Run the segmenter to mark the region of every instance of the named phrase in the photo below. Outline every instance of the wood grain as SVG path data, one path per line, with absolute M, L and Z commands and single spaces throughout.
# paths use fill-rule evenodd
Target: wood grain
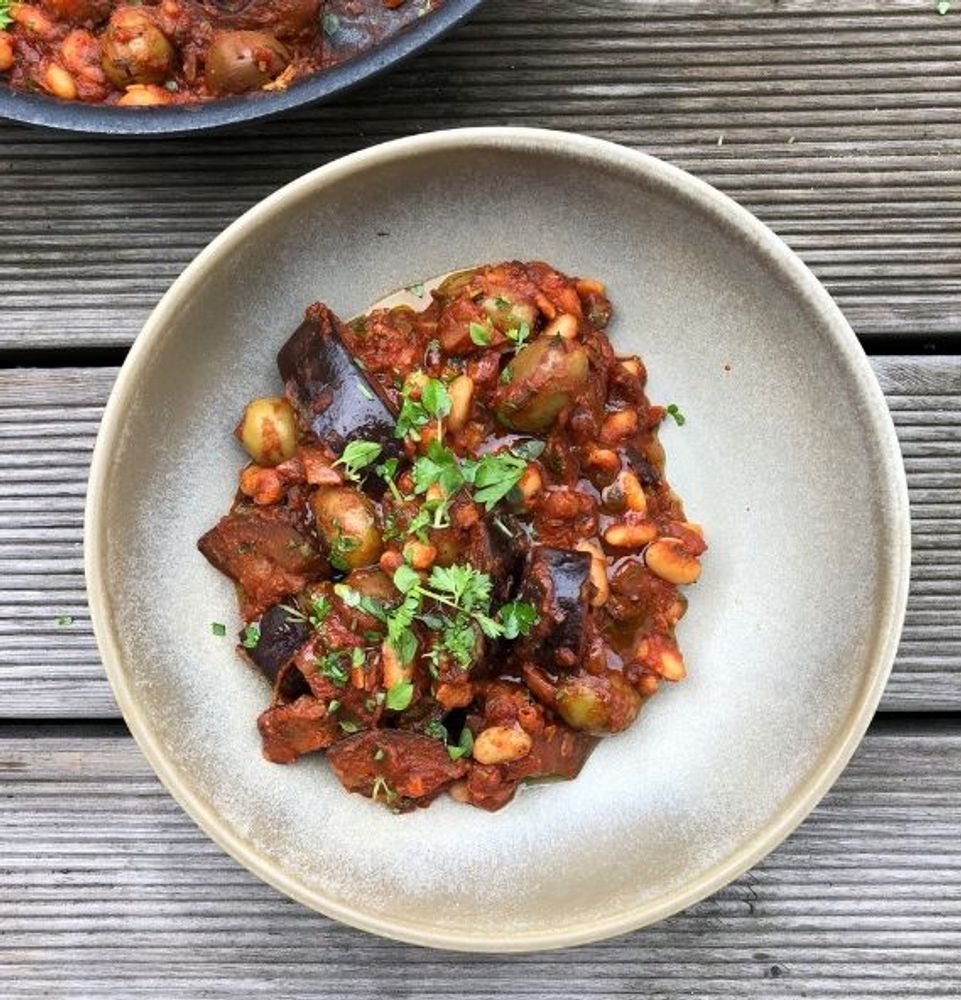
M 548 0 L 490 0 L 474 19 L 436 47 L 350 97 L 253 128 L 183 139 L 116 140 L 56 134 L 0 123 L 0 176 L 8 193 L 0 219 L 0 348 L 128 345 L 164 289 L 201 248 L 244 209 L 292 178 L 345 152 L 410 133 L 462 125 L 525 124 L 583 131 L 650 151 L 697 173 L 751 208 L 801 253 L 836 297 L 860 335 L 944 342 L 961 337 L 961 15 L 937 15 L 934 0 L 834 4 L 818 0 L 595 0 L 564 6 Z
M 527 997 L 533 1000 L 642 996 L 776 1000 L 783 997 L 957 997 L 961 976 L 961 727 L 933 725 L 920 732 L 906 723 L 875 726 L 835 788 L 796 833 L 759 866 L 717 895 L 656 926 L 603 944 L 539 955 L 473 956 L 434 952 L 385 941 L 333 923 L 283 898 L 230 860 L 191 823 L 157 782 L 131 740 L 123 736 L 49 737 L 6 731 L 0 738 L 0 773 L 6 794 L 0 799 L 0 992 L 8 1000 L 121 997 L 206 998 L 269 997 L 273 1000 Z
M 114 717 L 118 713 L 102 673 L 87 614 L 82 575 L 82 516 L 88 463 L 102 406 L 116 373 L 114 369 L 68 369 L 0 371 L 0 548 L 0 717 Z M 888 709 L 948 710 L 961 708 L 961 358 L 878 357 L 871 359 L 890 404 L 902 445 L 911 493 L 914 545 L 913 578 L 907 623 L 895 668 L 882 706 Z M 59 615 L 73 616 L 73 624 L 57 626 Z

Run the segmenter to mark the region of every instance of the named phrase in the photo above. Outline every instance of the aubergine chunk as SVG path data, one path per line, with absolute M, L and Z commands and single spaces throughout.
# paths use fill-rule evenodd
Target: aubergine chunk
M 528 779 L 551 778 L 570 780 L 577 776 L 597 741 L 591 736 L 573 731 L 562 725 L 547 725 L 540 734 L 534 736 L 531 751 L 517 760 L 506 764 L 494 765 L 474 764 L 467 779 L 467 796 L 471 805 L 490 811 L 496 811 L 512 800 L 520 783 Z
M 399 443 L 394 436 L 395 417 L 349 351 L 340 334 L 341 321 L 324 305 L 317 303 L 308 308 L 304 321 L 278 352 L 277 362 L 287 398 L 294 408 L 302 425 L 338 454 L 352 440 L 366 440 L 379 443 L 387 454 L 399 452 Z
M 327 757 L 337 777 L 348 791 L 356 792 L 401 810 L 428 805 L 442 790 L 467 772 L 467 764 L 465 760 L 451 761 L 443 742 L 437 739 L 405 730 L 374 730 L 344 738 L 329 749 Z
M 244 646 L 248 656 L 272 682 L 276 681 L 279 671 L 293 656 L 309 637 L 311 630 L 305 621 L 292 617 L 290 608 L 275 604 L 264 612 L 259 621 L 259 638 L 254 646 Z
M 256 722 L 262 738 L 263 757 L 275 763 L 293 763 L 301 756 L 331 746 L 340 734 L 337 718 L 332 717 L 325 703 L 306 693 L 290 704 L 275 705 L 262 713 Z
M 268 608 L 292 593 L 300 592 L 309 581 L 319 576 L 326 569 L 326 563 L 311 540 L 298 529 L 290 512 L 281 508 L 270 507 L 239 510 L 224 517 L 198 541 L 198 548 L 211 564 L 236 582 L 241 588 L 241 614 L 246 621 L 254 620 Z
M 523 642 L 521 648 L 524 658 L 554 673 L 569 672 L 578 668 L 583 659 L 587 634 L 589 609 L 588 601 L 591 558 L 589 553 L 559 549 L 546 546 L 536 546 L 531 549 L 520 584 L 520 599 L 533 604 L 539 616 L 539 622 Z

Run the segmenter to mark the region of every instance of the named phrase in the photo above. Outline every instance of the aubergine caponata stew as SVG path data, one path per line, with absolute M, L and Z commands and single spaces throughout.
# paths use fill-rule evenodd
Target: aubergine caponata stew
M 668 412 L 680 423 L 680 411 L 648 403 L 641 359 L 616 355 L 605 332 L 612 310 L 600 281 L 567 277 L 544 263 L 507 262 L 453 274 L 431 290 L 407 289 L 423 308 L 395 303 L 345 323 L 318 302 L 277 355 L 283 394 L 249 403 L 235 433 L 252 461 L 242 469 L 233 508 L 198 543 L 203 555 L 236 583 L 243 626 L 239 648 L 272 681 L 272 700 L 257 721 L 267 759 L 282 764 L 321 751 L 345 787 L 400 811 L 428 804 L 445 789 L 458 801 L 496 811 L 530 778 L 575 778 L 598 738 L 625 730 L 661 683 L 686 676 L 674 631 L 688 604 L 677 588 L 697 581 L 706 544 L 665 478 L 658 428 Z

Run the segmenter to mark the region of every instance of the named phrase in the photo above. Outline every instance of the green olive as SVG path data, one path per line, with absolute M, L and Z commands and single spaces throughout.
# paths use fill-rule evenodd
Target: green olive
M 136 7 L 120 7 L 114 11 L 102 36 L 102 68 L 115 87 L 122 88 L 135 84 L 160 83 L 168 78 L 174 64 L 175 52 L 172 43 L 143 9 Z
M 618 732 L 628 727 L 636 717 L 642 704 L 641 695 L 617 672 L 610 672 L 605 675 L 597 676 L 585 673 L 562 681 L 559 685 L 556 693 L 558 713 L 571 728 L 600 735 Z
M 371 501 L 357 490 L 347 485 L 318 489 L 311 497 L 310 503 L 315 519 L 317 532 L 326 544 L 329 560 L 336 569 L 350 570 L 376 563 L 382 551 L 382 536 L 377 526 L 375 512 Z
M 589 359 L 583 347 L 574 346 L 559 337 L 541 337 L 519 352 L 507 368 L 507 383 L 496 409 L 497 421 L 510 429 L 529 432 L 541 432 L 549 428 L 561 410 L 568 406 L 576 393 L 586 382 L 589 372 Z
M 236 94 L 258 89 L 278 76 L 286 67 L 290 60 L 289 52 L 276 38 L 266 33 L 254 31 L 231 31 L 218 33 L 210 44 L 205 59 L 205 78 L 208 89 L 215 94 Z
M 274 466 L 294 455 L 297 445 L 297 431 L 293 411 L 288 401 L 283 397 L 262 397 L 249 403 L 237 428 L 235 434 L 255 463 L 262 466 Z

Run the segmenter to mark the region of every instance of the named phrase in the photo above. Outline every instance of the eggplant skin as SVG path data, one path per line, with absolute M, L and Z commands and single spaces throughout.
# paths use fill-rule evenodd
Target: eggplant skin
M 579 668 L 583 658 L 589 614 L 588 587 L 591 559 L 588 553 L 535 545 L 530 552 L 520 585 L 520 598 L 533 604 L 540 617 L 540 621 L 525 642 L 525 655 L 531 661 L 553 672 L 567 672 Z
M 342 323 L 322 302 L 308 307 L 304 321 L 291 336 L 278 353 L 277 362 L 287 398 L 294 408 L 303 427 L 338 453 L 352 440 L 364 440 L 379 443 L 387 454 L 400 450 L 394 435 L 395 417 L 345 345 L 339 332 Z
M 250 658 L 272 682 L 276 681 L 279 671 L 310 636 L 310 629 L 306 622 L 292 618 L 289 608 L 276 604 L 262 614 L 259 624 L 259 639 L 256 645 L 245 649 Z

